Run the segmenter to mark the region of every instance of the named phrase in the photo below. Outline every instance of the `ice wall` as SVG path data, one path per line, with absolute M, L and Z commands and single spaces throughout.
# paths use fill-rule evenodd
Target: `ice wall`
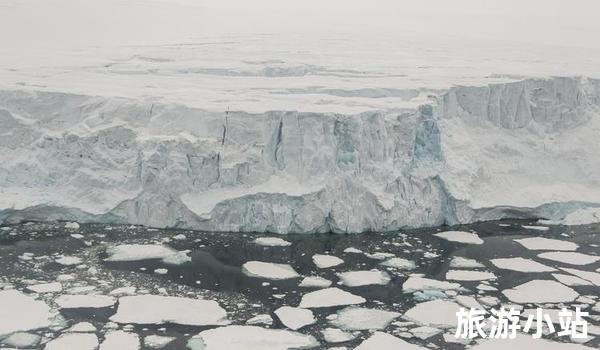
M 559 220 L 572 211 L 600 203 L 600 80 L 580 78 L 553 78 L 477 87 L 457 87 L 431 98 L 431 102 L 418 108 L 368 112 L 356 115 L 275 111 L 255 115 L 236 111 L 215 113 L 173 104 L 162 104 L 151 101 L 26 91 L 0 91 L 0 220 L 8 222 L 61 219 L 104 222 L 122 222 L 162 227 L 183 227 L 209 231 L 272 232 L 284 233 L 389 231 L 401 228 L 461 223 L 507 217 L 542 217 Z

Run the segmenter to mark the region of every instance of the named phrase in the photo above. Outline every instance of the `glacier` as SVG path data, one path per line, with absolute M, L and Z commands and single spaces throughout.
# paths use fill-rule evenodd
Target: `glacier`
M 456 86 L 431 94 L 417 106 L 352 113 L 271 111 L 257 113 L 209 110 L 153 99 L 110 97 L 26 89 L 0 91 L 0 223 L 15 223 L 29 220 L 127 223 L 166 228 L 184 228 L 208 231 L 295 233 L 392 231 L 404 228 L 458 224 L 506 218 L 540 218 L 559 221 L 578 210 L 600 207 L 600 80 L 582 77 L 535 78 L 476 86 Z

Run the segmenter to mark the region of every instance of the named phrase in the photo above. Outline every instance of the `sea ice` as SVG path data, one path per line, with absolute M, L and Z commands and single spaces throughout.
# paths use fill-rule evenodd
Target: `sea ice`
M 361 304 L 366 301 L 364 298 L 334 287 L 335 288 L 327 288 L 304 294 L 298 307 L 305 308 L 315 308 L 339 306 Z
M 77 265 L 81 264 L 82 260 L 81 258 L 73 256 L 63 256 L 58 259 L 55 260 L 55 262 L 61 265 L 66 266 L 70 266 Z
M 278 350 L 301 349 L 308 349 L 317 347 L 320 345 L 314 337 L 292 331 L 286 330 L 267 329 L 255 326 L 240 326 L 236 325 L 217 328 L 203 331 L 189 340 L 187 346 L 193 350 Z
M 97 331 L 95 330 L 97 330 L 95 326 L 89 322 L 80 322 L 70 327 L 66 332 L 73 333 L 92 333 Z
M 153 349 L 159 349 L 164 347 L 171 342 L 177 338 L 173 337 L 156 335 L 149 335 L 144 338 L 143 342 L 145 347 Z
M 352 333 L 348 332 L 335 328 L 326 328 L 320 331 L 323 337 L 327 343 L 337 343 L 349 341 L 355 339 L 356 335 Z
M 569 268 L 562 268 L 560 269 L 564 271 L 581 278 L 590 282 L 597 286 L 600 286 L 600 273 L 580 270 Z
M 502 293 L 511 301 L 517 303 L 550 303 L 569 302 L 575 300 L 579 295 L 576 291 L 558 282 L 550 280 L 534 280 L 522 284 L 510 289 L 503 290 Z
M 315 276 L 308 276 L 303 279 L 299 285 L 299 287 L 314 288 L 325 288 L 329 287 L 332 283 L 333 282 L 329 280 L 321 277 Z
M 268 314 L 260 314 L 251 318 L 246 321 L 246 324 L 251 325 L 259 325 L 257 324 L 271 325 L 273 324 L 273 320 L 271 316 Z
M 110 296 L 100 295 L 72 295 L 66 294 L 62 295 L 55 299 L 55 303 L 62 309 L 83 308 L 102 308 L 114 306 L 116 299 Z
M 502 258 L 494 259 L 490 260 L 492 264 L 501 269 L 511 270 L 516 271 L 527 273 L 545 272 L 549 272 L 556 271 L 556 269 L 545 265 L 530 259 L 526 259 L 521 257 L 515 257 L 513 258 Z
M 315 254 L 312 258 L 313 261 L 316 266 L 320 269 L 333 267 L 344 263 L 345 262 L 341 259 L 337 257 L 329 255 L 319 254 Z
M 527 334 L 518 334 L 515 339 L 492 339 L 484 340 L 470 349 L 473 350 L 497 350 L 516 349 L 539 350 L 592 350 L 592 348 L 577 344 L 572 344 L 552 341 L 545 339 L 536 339 Z
M 51 293 L 58 292 L 62 291 L 62 286 L 60 282 L 49 282 L 51 283 L 46 283 L 27 286 L 27 290 L 37 293 Z
M 358 249 L 354 247 L 348 247 L 343 250 L 344 253 L 361 254 L 363 253 L 363 251 Z
M 389 275 L 386 272 L 377 270 L 366 270 L 362 271 L 352 271 L 340 273 L 338 275 L 343 285 L 350 287 L 353 287 L 369 285 L 385 285 L 389 283 L 391 279 Z
M 305 326 L 312 324 L 316 322 L 316 320 L 312 311 L 307 309 L 287 306 L 283 306 L 275 310 L 274 312 L 283 324 L 288 328 L 292 330 L 297 330 Z
M 124 245 L 119 245 L 107 248 L 105 252 L 109 255 L 104 261 L 115 262 L 136 261 L 150 259 L 160 259 L 165 263 L 173 265 L 179 265 L 192 260 L 185 252 L 180 252 L 167 246 L 158 244 L 126 244 Z
M 560 262 L 572 265 L 586 265 L 594 263 L 600 260 L 600 257 L 592 255 L 584 254 L 576 252 L 546 252 L 538 255 L 541 258 Z
M 574 251 L 578 249 L 578 245 L 572 242 L 564 241 L 560 240 L 541 237 L 528 237 L 530 238 L 515 239 L 515 241 L 523 246 L 528 249 L 533 250 L 549 250 L 570 251 Z
M 416 266 L 415 262 L 407 259 L 396 257 L 389 259 L 382 262 L 379 265 L 383 266 L 388 267 L 406 270 L 411 270 L 416 268 Z
M 329 322 L 333 325 L 346 331 L 367 330 L 383 330 L 395 319 L 402 315 L 396 312 L 360 307 L 348 307 L 337 312 L 337 317 Z
M 545 226 L 529 225 L 522 225 L 523 228 L 531 230 L 542 231 L 548 231 L 549 229 L 550 228 Z
M 140 340 L 137 334 L 127 332 L 119 330 L 110 331 L 106 334 L 104 339 L 100 346 L 99 350 L 138 350 L 140 347 Z
M 484 268 L 485 266 L 475 260 L 457 256 L 452 259 L 450 263 L 450 267 L 455 268 L 470 268 L 468 269 Z
M 181 297 L 177 297 L 153 295 L 139 295 L 137 296 L 127 296 L 119 298 L 119 305 L 116 313 L 110 317 L 111 321 L 119 323 L 150 324 L 154 324 L 171 323 L 183 325 L 199 326 L 222 325 L 229 324 L 225 310 L 215 301 L 194 299 Z
M 73 349 L 82 350 L 96 350 L 98 346 L 98 339 L 95 334 L 87 333 L 66 333 L 51 341 L 46 344 L 44 350 L 75 350 Z
M 253 242 L 258 245 L 263 246 L 269 246 L 273 247 L 277 246 L 282 247 L 291 246 L 291 243 L 281 238 L 277 237 L 258 237 L 260 238 L 256 238 Z
M 461 306 L 454 302 L 443 300 L 433 300 L 422 303 L 416 305 L 404 314 L 404 318 L 406 319 L 423 325 L 435 327 L 446 328 L 455 327 L 457 324 L 456 312 L 460 310 Z
M 483 240 L 476 234 L 471 232 L 459 231 L 445 231 L 433 235 L 452 242 L 456 242 L 468 244 L 483 244 Z
M 36 346 L 40 342 L 41 338 L 39 335 L 30 333 L 22 332 L 12 333 L 9 337 L 7 337 L 0 342 L 4 345 L 17 348 L 31 348 Z
M 443 332 L 442 330 L 437 328 L 426 326 L 420 326 L 422 327 L 418 327 L 411 329 L 410 330 L 410 334 L 411 333 L 416 337 L 420 339 L 425 340 Z
M 242 272 L 249 277 L 266 278 L 264 279 L 279 280 L 297 278 L 301 277 L 290 265 L 286 264 L 281 264 L 266 262 L 254 261 L 250 261 L 243 264 L 242 268 Z
M 403 292 L 407 293 L 415 291 L 424 290 L 454 290 L 459 288 L 461 284 L 451 282 L 441 281 L 436 280 L 422 277 L 418 276 L 410 276 L 404 283 L 402 287 Z
M 460 270 L 449 270 L 446 274 L 446 279 L 449 280 L 467 281 L 471 281 L 492 280 L 497 278 L 493 273 L 485 271 Z
M 376 332 L 367 339 L 360 344 L 355 350 L 386 350 L 390 349 L 407 350 L 425 350 L 428 348 L 421 347 L 417 345 L 409 343 L 399 338 L 393 336 L 386 333 L 380 332 Z

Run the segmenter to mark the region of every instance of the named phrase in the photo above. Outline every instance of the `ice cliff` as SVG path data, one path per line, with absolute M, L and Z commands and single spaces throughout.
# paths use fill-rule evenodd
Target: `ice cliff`
M 551 78 L 475 87 L 456 87 L 430 98 L 430 102 L 417 108 L 367 112 L 355 115 L 274 111 L 255 115 L 238 111 L 216 113 L 175 104 L 162 104 L 155 101 L 99 97 L 48 92 L 0 91 L 0 222 L 11 223 L 26 220 L 75 220 L 83 222 L 115 222 L 216 231 L 247 231 L 287 233 L 390 231 L 401 228 L 452 224 L 503 218 L 537 217 L 560 221 L 572 212 L 600 206 L 600 80 L 581 78 Z

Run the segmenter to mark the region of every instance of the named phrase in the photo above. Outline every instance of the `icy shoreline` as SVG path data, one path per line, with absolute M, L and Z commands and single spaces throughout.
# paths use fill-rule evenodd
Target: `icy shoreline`
M 558 223 L 599 218 L 600 184 L 594 175 L 600 172 L 600 145 L 595 140 L 600 131 L 600 80 L 583 78 L 551 78 L 475 87 L 455 87 L 417 108 L 369 112 L 353 115 L 273 111 L 259 114 L 212 112 L 177 105 L 119 98 L 94 97 L 50 92 L 0 91 L 0 223 L 13 223 L 30 220 L 123 223 L 213 231 L 295 233 L 393 231 L 401 228 L 459 224 L 506 218 L 544 218 Z

